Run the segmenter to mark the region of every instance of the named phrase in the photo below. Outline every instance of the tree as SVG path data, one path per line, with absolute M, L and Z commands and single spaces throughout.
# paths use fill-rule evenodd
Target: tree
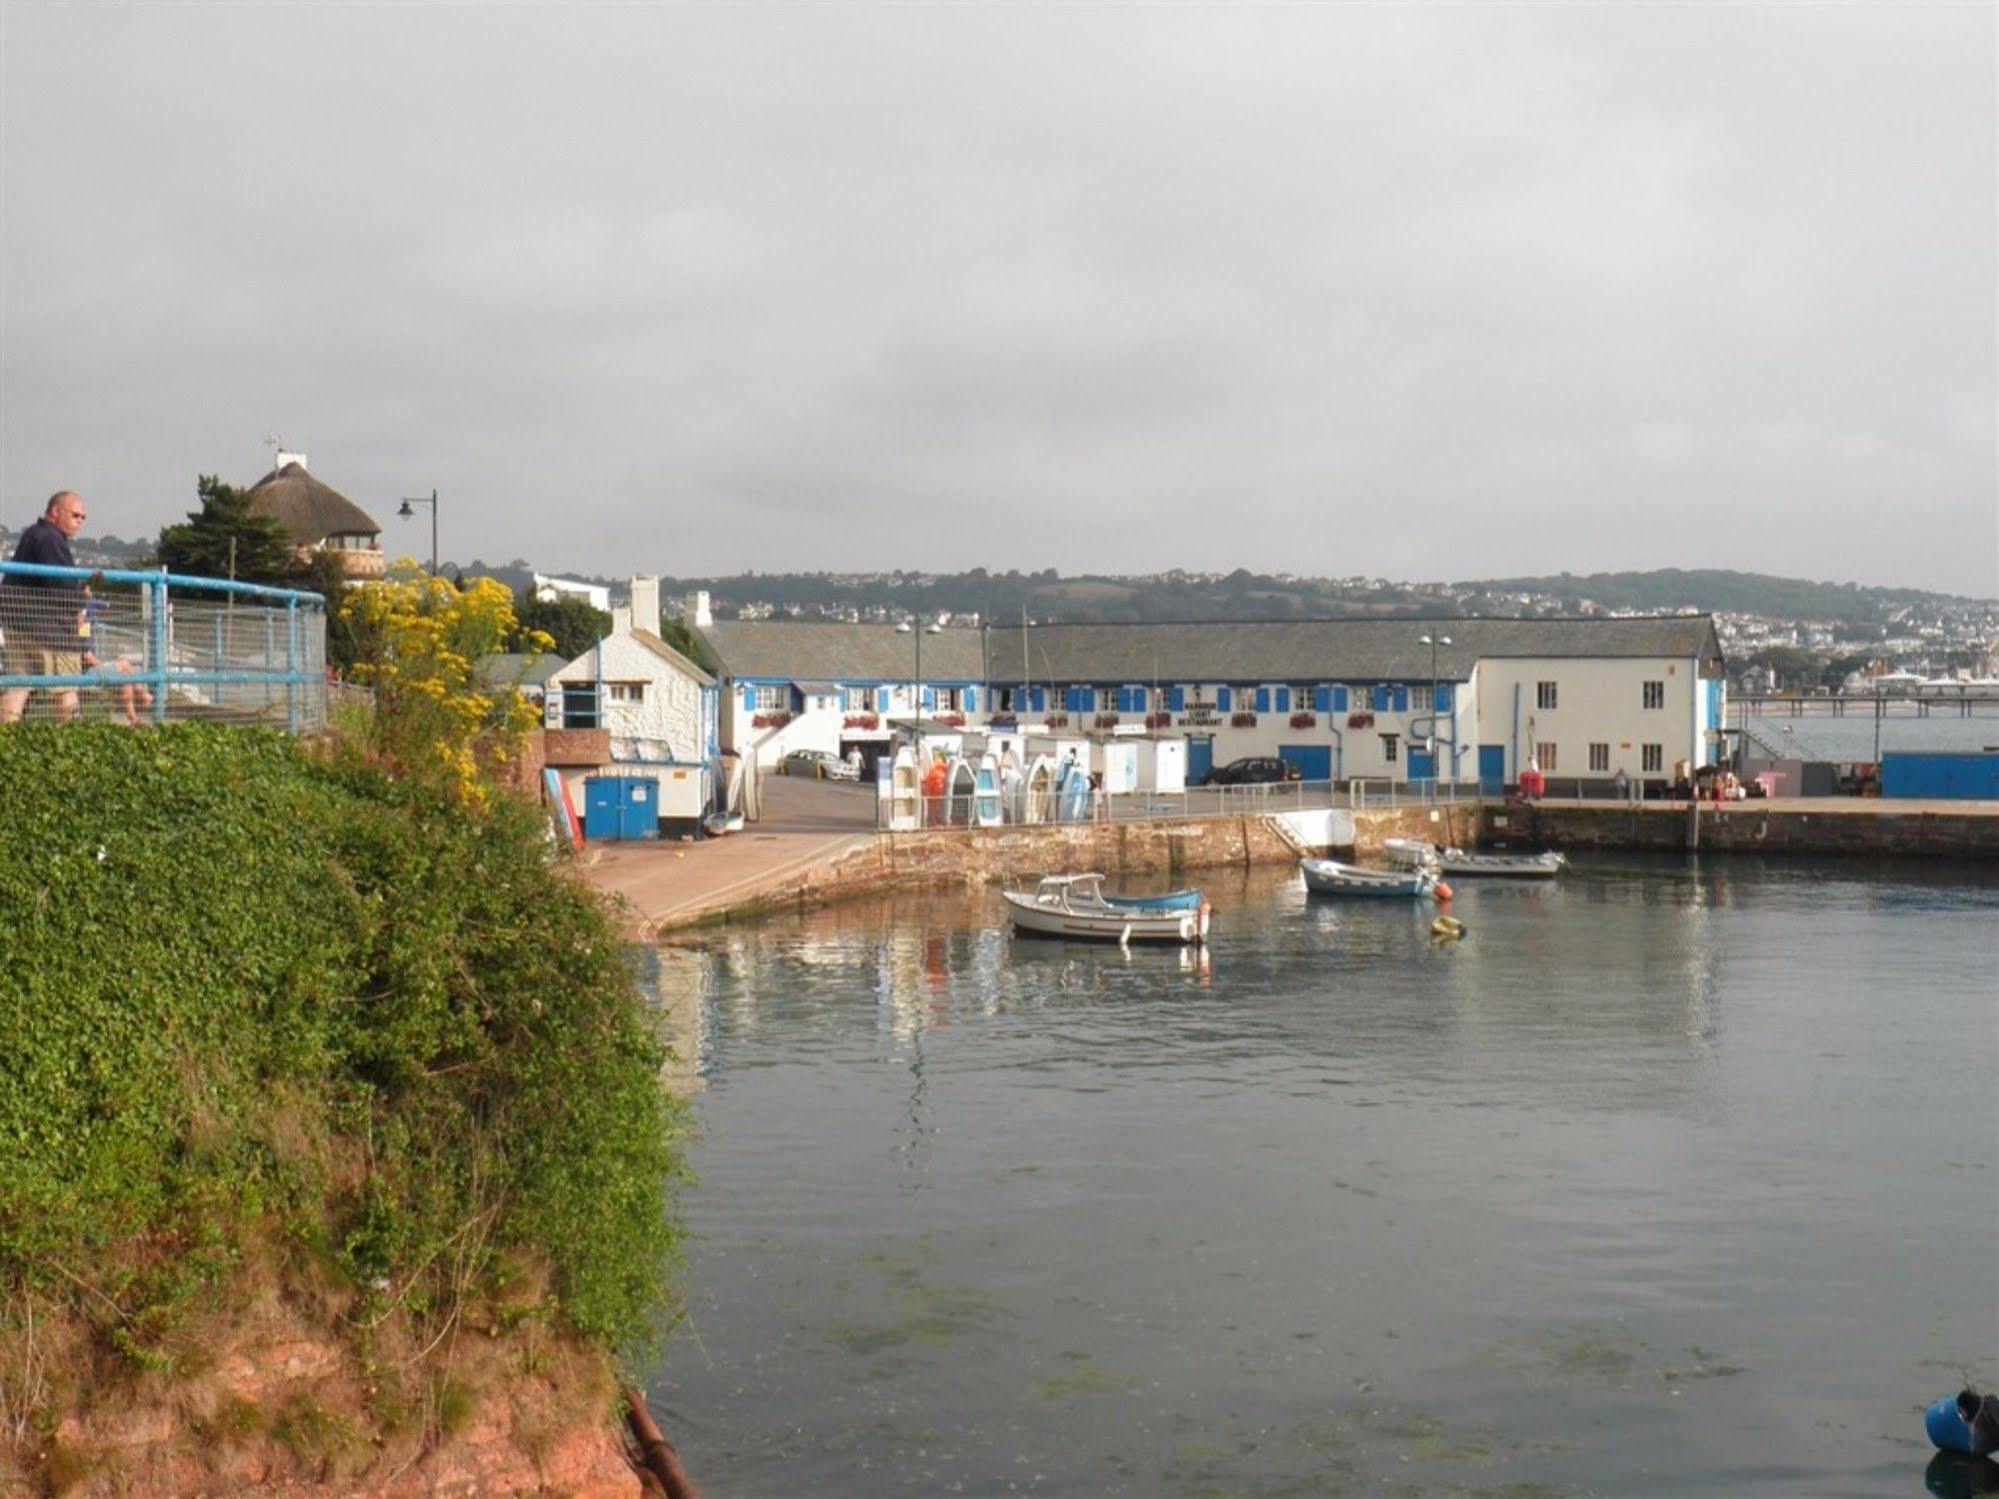
M 549 650 L 553 642 L 537 630 L 518 631 L 510 592 L 494 579 L 474 579 L 464 587 L 404 566 L 387 577 L 349 587 L 340 604 L 340 620 L 353 642 L 355 679 L 375 689 L 375 711 L 370 730 L 373 751 L 398 772 L 439 785 L 466 805 L 483 805 L 490 789 L 484 769 L 511 760 L 539 716 L 515 686 L 488 691 L 477 679 L 475 662 L 516 640 L 525 651 Z
M 199 509 L 189 512 L 185 521 L 163 527 L 158 540 L 158 559 L 171 572 L 278 586 L 296 586 L 306 570 L 281 523 L 275 518 L 252 513 L 250 492 L 222 482 L 216 475 L 199 475 L 197 483 Z
M 664 642 L 690 660 L 698 664 L 702 661 L 703 651 L 691 627 L 682 619 L 663 614 L 658 624 L 657 632 Z
M 587 599 L 574 595 L 558 595 L 552 599 L 537 598 L 531 585 L 522 589 L 513 607 L 515 625 L 507 640 L 506 649 L 519 652 L 532 649 L 524 642 L 531 633 L 553 642 L 548 648 L 568 661 L 589 652 L 611 628 L 611 615 L 592 606 Z

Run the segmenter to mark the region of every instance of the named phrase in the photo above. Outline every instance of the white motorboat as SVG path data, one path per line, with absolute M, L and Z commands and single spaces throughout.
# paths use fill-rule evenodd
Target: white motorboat
M 1567 864 L 1566 855 L 1556 851 L 1515 854 L 1501 853 L 1476 853 L 1449 846 L 1441 848 L 1421 840 L 1405 839 L 1384 840 L 1384 849 L 1393 863 L 1406 868 L 1434 867 L 1446 875 L 1478 877 L 1553 878 Z
M 1127 899 L 1106 896 L 1101 888 L 1104 877 L 1098 873 L 1043 877 L 1033 894 L 1002 890 L 1015 930 L 1019 933 L 1116 942 L 1168 942 L 1186 945 L 1206 942 L 1210 912 L 1205 900 L 1191 906 L 1159 904 L 1163 897 Z
M 1420 898 L 1434 893 L 1439 878 L 1435 867 L 1428 865 L 1396 870 L 1372 870 L 1328 859 L 1304 858 L 1299 863 L 1309 893 L 1340 896 Z

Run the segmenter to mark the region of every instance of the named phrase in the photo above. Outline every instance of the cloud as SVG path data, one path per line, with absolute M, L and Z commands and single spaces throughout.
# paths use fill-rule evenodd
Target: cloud
M 329 481 L 386 517 L 400 493 L 440 488 L 445 550 L 595 570 L 984 565 L 1129 570 L 1186 564 L 1422 574 L 1716 564 L 1996 592 L 1993 13 L 1982 8 L 754 7 L 10 7 L 0 77 L 0 490 L 17 509 L 65 482 L 87 490 L 105 529 L 144 532 L 185 510 L 195 471 L 255 474 L 270 430 L 306 448 Z

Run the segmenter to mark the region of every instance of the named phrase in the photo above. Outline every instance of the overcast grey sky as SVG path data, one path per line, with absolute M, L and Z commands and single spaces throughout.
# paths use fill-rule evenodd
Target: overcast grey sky
M 411 553 L 427 549 L 427 523 L 393 518 L 399 496 L 441 490 L 445 554 L 614 573 L 971 566 L 1140 571 L 1177 565 L 1450 578 L 1545 570 L 1709 565 L 1999 595 L 1996 14 L 1993 5 L 906 5 L 0 4 L 0 504 L 17 527 L 61 484 L 87 494 L 93 531 L 145 535 L 189 507 L 198 470 L 253 481 L 277 432 Z

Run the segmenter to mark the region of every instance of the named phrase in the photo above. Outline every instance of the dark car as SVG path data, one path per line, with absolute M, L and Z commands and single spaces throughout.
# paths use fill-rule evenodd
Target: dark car
M 1243 757 L 1211 769 L 1201 783 L 1205 785 L 1236 785 L 1300 781 L 1303 774 L 1296 765 L 1277 757 Z

